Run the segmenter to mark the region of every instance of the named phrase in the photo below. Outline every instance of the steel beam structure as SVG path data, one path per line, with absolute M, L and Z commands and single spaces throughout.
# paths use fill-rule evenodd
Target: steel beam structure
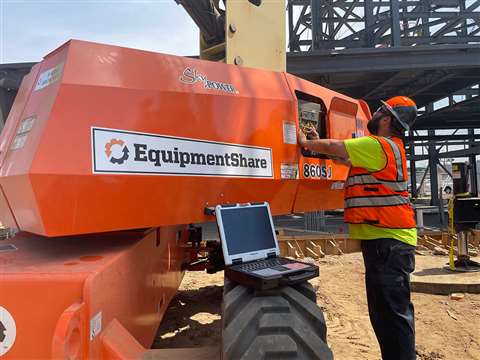
M 8 114 L 15 98 L 18 89 L 24 76 L 29 72 L 31 68 L 35 63 L 14 63 L 10 64 L 0 64 L 0 130 L 2 129 L 8 116 Z
M 409 148 L 409 152 L 408 152 L 410 159 L 410 173 L 412 174 L 416 174 L 416 162 L 412 159 L 415 155 L 415 145 L 411 143 Z M 415 198 L 417 195 L 417 187 L 416 176 L 410 176 L 411 189 L 412 195 Z M 413 132 L 411 129 L 409 132 L 409 137 L 413 139 Z
M 465 44 L 471 42 L 480 42 L 480 14 L 478 10 L 480 6 L 480 1 L 470 0 L 449 0 L 445 1 L 433 0 L 393 0 L 389 1 L 371 0 L 347 0 L 343 1 L 323 0 L 288 0 L 288 9 L 291 19 L 289 29 L 289 51 L 312 51 L 324 49 L 368 48 L 449 44 Z
M 427 135 L 410 133 L 406 140 L 410 165 L 412 194 L 416 197 L 416 160 L 428 161 L 431 176 L 432 204 L 439 206 L 437 168 L 440 158 L 465 157 L 473 165 L 480 148 L 476 142 L 480 135 L 474 133 L 473 128 L 480 127 L 480 96 L 479 92 L 480 72 L 480 1 L 457 0 L 387 1 L 361 0 L 339 1 L 317 0 L 308 1 L 290 0 L 289 5 L 289 46 L 288 71 L 354 97 L 365 99 L 373 109 L 378 106 L 379 100 L 400 94 L 412 97 L 422 109 L 422 114 L 414 125 L 414 130 L 429 130 Z M 451 136 L 441 132 L 437 133 L 432 129 L 453 129 L 457 128 L 472 129 L 466 134 Z M 428 153 L 420 156 L 416 150 L 424 145 Z
M 377 49 L 350 49 L 288 54 L 287 65 L 288 72 L 356 98 L 361 98 L 367 101 L 371 107 L 377 107 L 381 99 L 400 94 L 412 97 L 420 108 L 442 98 L 447 98 L 460 90 L 480 83 L 480 44 L 469 44 L 465 45 L 447 45 L 408 47 Z
M 431 206 L 439 206 L 438 187 L 438 177 L 437 164 L 438 160 L 437 158 L 437 154 L 434 143 L 430 142 L 428 148 L 429 154 L 428 156 L 430 173 L 431 201 Z M 435 136 L 435 130 L 428 130 L 428 136 Z
M 451 151 L 447 152 L 441 152 L 436 155 L 436 158 L 440 159 L 441 158 L 459 158 L 468 157 L 472 155 L 480 155 L 480 147 L 477 147 L 479 146 L 468 149 Z M 415 161 L 429 160 L 430 159 L 430 155 L 417 155 L 412 158 Z
M 418 135 L 417 131 L 412 131 L 406 139 L 407 157 L 410 163 L 410 169 L 412 189 L 412 197 L 417 197 L 418 192 L 424 181 L 426 173 L 430 173 L 432 193 L 432 205 L 441 205 L 442 198 L 436 199 L 437 195 L 433 191 L 440 184 L 434 184 L 438 177 L 435 174 L 437 165 L 441 167 L 452 179 L 452 173 L 445 165 L 440 162 L 440 159 L 456 159 L 460 158 L 469 162 L 471 191 L 474 195 L 478 194 L 478 186 L 476 156 L 480 154 L 480 141 L 475 141 L 480 139 L 480 134 L 475 134 L 474 129 L 462 130 L 468 134 L 457 135 L 456 133 L 462 129 L 456 129 L 452 135 L 438 135 L 435 130 L 429 130 L 427 136 L 423 135 Z M 416 186 L 416 161 L 428 161 L 428 165 L 418 189 Z M 418 148 L 423 149 L 422 154 L 417 153 Z M 432 172 L 432 165 L 436 165 Z M 447 140 L 451 138 L 456 140 Z
M 470 177 L 471 191 L 476 197 L 478 193 L 477 174 L 476 153 L 472 153 L 469 157 L 470 171 Z M 475 149 L 475 142 L 473 138 L 469 138 L 469 149 Z M 473 137 L 474 133 L 474 129 L 468 129 L 468 134 Z
M 480 85 L 476 84 L 475 86 L 469 87 L 456 92 L 443 99 L 443 104 L 437 100 L 437 104 L 443 105 L 434 111 L 426 111 L 418 120 L 415 125 L 416 130 L 434 128 L 438 129 L 459 128 L 480 128 Z M 454 100 L 459 97 L 462 100 Z
M 452 95 L 458 90 L 480 83 L 480 4 L 479 0 L 395 0 L 391 1 L 371 0 L 347 0 L 343 1 L 321 0 L 288 0 L 289 22 L 289 46 L 288 71 L 351 96 L 364 99 L 372 106 L 378 106 L 379 100 L 398 94 L 403 94 L 412 97 L 420 107 Z M 463 128 L 463 124 L 442 124 L 441 128 Z M 425 122 L 425 129 L 435 127 Z
M 407 136 L 405 139 L 408 144 L 413 141 L 417 142 L 430 141 L 440 142 L 457 143 L 462 143 L 466 140 L 472 139 L 476 140 L 480 140 L 480 134 L 474 134 L 470 133 L 465 135 L 446 135 L 436 134 L 435 136 L 421 135 L 413 135 L 413 131 L 411 135 Z

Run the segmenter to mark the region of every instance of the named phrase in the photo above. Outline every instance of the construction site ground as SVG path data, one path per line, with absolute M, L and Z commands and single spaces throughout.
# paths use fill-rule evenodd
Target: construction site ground
M 361 253 L 352 253 L 343 255 L 328 255 L 317 262 L 320 267 L 320 277 L 312 281 L 317 291 L 317 299 L 324 312 L 328 329 L 328 342 L 336 359 L 342 360 L 381 359 L 378 345 L 369 321 L 364 284 L 364 268 Z M 421 360 L 435 360 L 439 359 L 454 360 L 480 359 L 480 294 L 464 294 L 463 300 L 452 300 L 449 295 L 435 295 L 419 293 L 413 293 L 416 321 L 417 358 Z M 182 348 L 219 347 L 221 340 L 221 308 L 223 277 L 223 271 L 212 275 L 201 272 L 188 272 L 185 277 L 161 324 L 153 348 Z M 427 254 L 423 256 L 416 256 L 417 264 L 431 262 L 434 255 Z M 449 257 L 443 256 L 446 264 Z

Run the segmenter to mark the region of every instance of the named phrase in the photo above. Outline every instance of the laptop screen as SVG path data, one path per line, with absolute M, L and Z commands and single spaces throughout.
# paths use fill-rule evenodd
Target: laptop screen
M 264 249 L 270 249 L 276 247 L 275 239 L 267 206 L 248 206 L 244 207 L 222 208 L 221 215 L 224 233 L 229 255 L 233 255 L 251 252 Z

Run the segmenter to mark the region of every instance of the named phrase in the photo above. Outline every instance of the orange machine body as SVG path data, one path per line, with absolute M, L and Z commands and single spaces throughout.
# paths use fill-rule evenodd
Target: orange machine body
M 64 236 L 200 222 L 206 221 L 204 207 L 222 203 L 268 201 L 276 214 L 342 207 L 343 185 L 349 168 L 331 161 L 301 157 L 294 135 L 298 122 L 297 96 L 299 92 L 321 99 L 328 112 L 329 137 L 346 138 L 363 134 L 369 110 L 361 102 L 284 73 L 261 70 L 72 40 L 47 56 L 24 80 L 0 140 L 0 184 L 2 191 L 1 220 L 22 230 L 45 236 Z M 235 153 L 256 162 L 253 167 L 237 168 L 212 161 L 203 165 L 156 163 L 156 156 L 175 156 L 175 148 L 189 156 L 195 151 L 203 156 Z M 127 150 L 128 160 L 122 159 Z
M 183 276 L 182 265 L 185 260 L 178 233 L 183 227 L 166 227 L 156 230 L 123 232 L 62 238 L 48 238 L 25 233 L 20 233 L 5 244 L 16 247 L 11 251 L 0 252 L 0 310 L 7 311 L 13 319 L 14 324 L 5 322 L 5 316 L 0 316 L 0 322 L 4 321 L 5 336 L 14 336 L 14 342 L 8 341 L 9 349 L 0 349 L 0 359 L 68 359 L 72 360 L 87 359 L 134 359 L 130 352 L 136 349 L 137 356 L 150 347 L 162 317 L 172 298 L 176 293 Z M 115 356 L 119 346 L 112 346 L 110 342 L 118 340 L 118 327 L 129 336 L 122 340 L 120 356 Z M 8 342 L 0 343 L 0 347 Z
M 296 131 L 299 126 L 299 97 L 318 100 L 325 110 L 327 137 L 343 139 L 362 135 L 370 112 L 364 102 L 352 99 L 285 73 L 272 72 L 136 50 L 72 40 L 50 54 L 25 77 L 0 138 L 0 222 L 21 232 L 3 245 L 0 255 L 0 311 L 8 311 L 16 325 L 16 339 L 2 359 L 68 358 L 73 359 L 137 359 L 151 344 L 157 327 L 182 278 L 184 265 L 189 259 L 186 237 L 179 235 L 187 224 L 211 221 L 204 213 L 205 207 L 226 203 L 268 201 L 274 215 L 343 207 L 343 185 L 349 169 L 331 160 L 304 157 L 296 143 Z M 11 340 L 13 331 L 11 323 L 6 331 Z

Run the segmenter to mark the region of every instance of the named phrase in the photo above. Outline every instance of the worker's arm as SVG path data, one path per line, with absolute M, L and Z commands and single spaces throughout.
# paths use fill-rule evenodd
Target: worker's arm
M 348 160 L 349 157 L 343 140 L 329 139 L 317 139 L 307 140 L 306 136 L 300 129 L 298 132 L 298 141 L 299 145 L 310 150 L 327 155 L 345 160 Z

